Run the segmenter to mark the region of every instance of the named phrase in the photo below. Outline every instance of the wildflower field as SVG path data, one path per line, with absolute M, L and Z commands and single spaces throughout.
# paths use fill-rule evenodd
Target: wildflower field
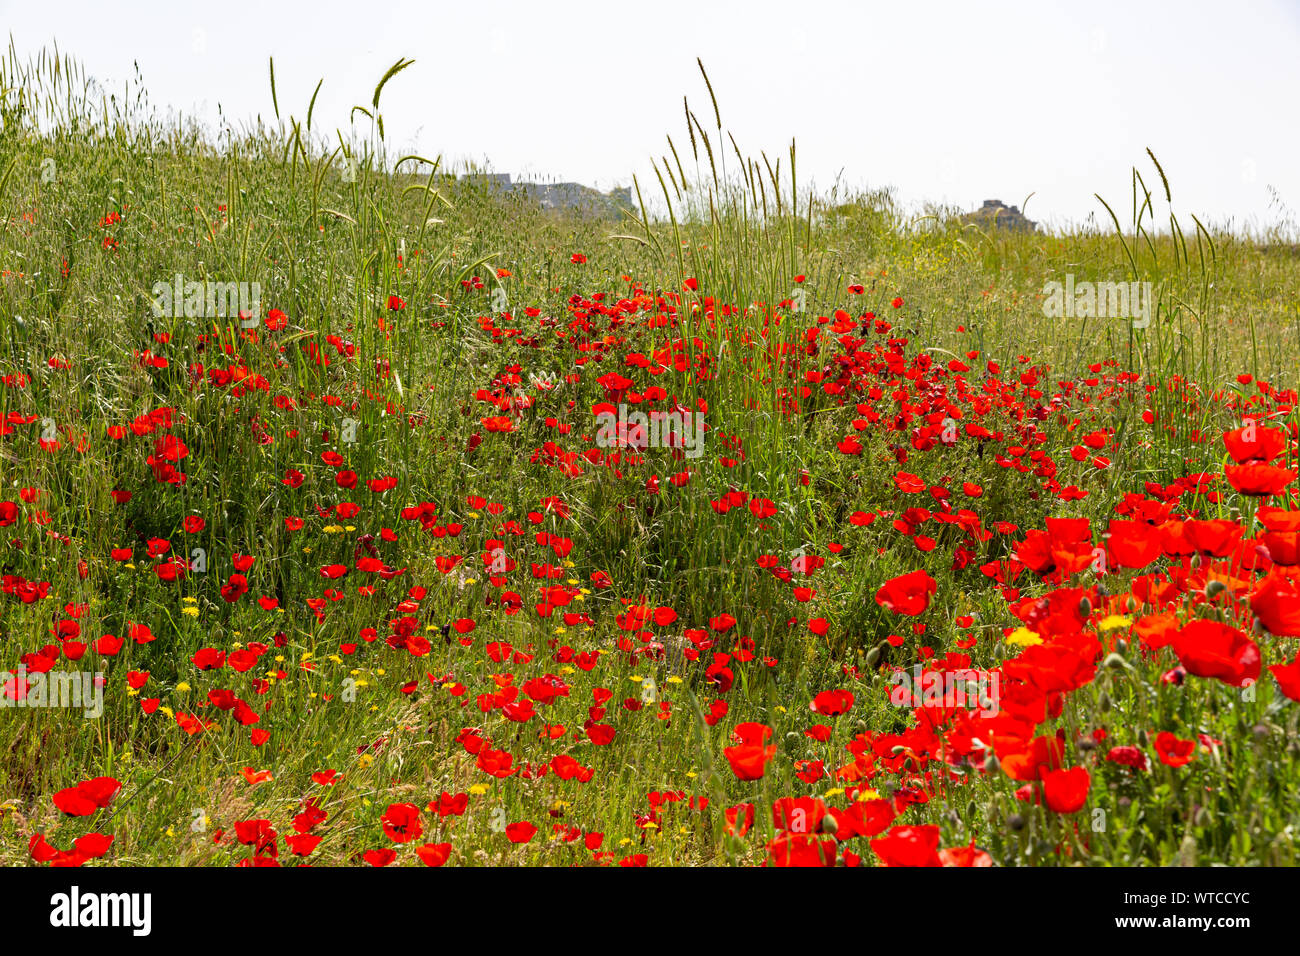
M 1177 171 L 1136 155 L 1132 196 L 1106 197 L 1110 230 L 1020 234 L 902 213 L 888 193 L 816 194 L 799 181 L 796 150 L 749 154 L 730 138 L 706 75 L 670 136 L 644 134 L 657 171 L 618 218 L 548 210 L 446 173 L 435 156 L 401 156 L 384 140 L 383 93 L 408 60 L 359 93 L 350 129 L 322 129 L 309 103 L 286 104 L 269 72 L 267 123 L 216 137 L 150 112 L 140 91 L 93 96 L 75 59 L 50 52 L 28 61 L 11 51 L 0 65 L 0 857 L 7 866 L 502 866 L 905 866 L 1290 865 L 1298 860 L 1300 513 L 1296 506 L 1300 259 L 1292 248 L 1210 230 L 1177 203 Z M 1050 314 L 1043 288 L 1068 277 L 1072 288 L 1146 289 L 1147 317 Z

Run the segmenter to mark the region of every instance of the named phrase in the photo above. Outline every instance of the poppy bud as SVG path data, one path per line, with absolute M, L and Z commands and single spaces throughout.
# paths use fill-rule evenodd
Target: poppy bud
M 1192 867 L 1196 866 L 1197 853 L 1197 846 L 1195 838 L 1192 834 L 1188 833 L 1183 839 L 1178 852 L 1178 865 L 1185 867 Z M 1198 816 L 1205 809 L 1201 808 L 1198 812 Z
M 1115 648 L 1118 653 L 1123 654 L 1127 652 L 1128 648 L 1128 642 L 1120 637 L 1115 643 Z
M 880 658 L 880 651 L 879 647 L 874 647 L 866 654 L 865 663 L 867 667 L 873 670 L 878 666 Z
M 1140 744 L 1144 747 L 1148 747 L 1150 744 L 1149 734 L 1145 728 L 1139 731 L 1138 737 Z
M 1090 737 L 1083 737 L 1076 745 L 1077 749 L 1082 752 L 1089 752 L 1096 748 L 1096 742 Z
M 1127 664 L 1119 653 L 1110 653 L 1103 662 L 1104 667 L 1112 669 L 1120 669 L 1126 667 Z
M 1227 589 L 1226 585 L 1221 580 L 1211 580 L 1206 587 L 1206 593 L 1207 599 L 1212 600 Z
M 989 754 L 985 759 L 983 766 L 984 772 L 990 774 L 997 772 L 1000 768 L 1000 764 L 997 758 L 994 754 Z
M 1026 823 L 1025 818 L 1021 815 L 1016 813 L 1010 815 L 1007 819 L 1007 825 L 1014 831 L 1019 831 L 1023 829 Z
M 819 828 L 824 833 L 831 835 L 837 834 L 838 828 L 838 824 L 834 816 L 829 813 L 822 817 Z
M 1210 824 L 1211 820 L 1211 815 L 1207 808 L 1203 806 L 1198 808 L 1194 816 L 1194 824 L 1199 827 L 1204 827 Z
M 1081 617 L 1086 618 L 1091 615 L 1092 607 L 1090 600 L 1086 597 L 1080 599 L 1078 606 L 1079 613 Z
M 1109 697 L 1104 691 L 1099 695 L 1098 702 L 1099 711 L 1108 712 L 1111 706 L 1111 702 Z

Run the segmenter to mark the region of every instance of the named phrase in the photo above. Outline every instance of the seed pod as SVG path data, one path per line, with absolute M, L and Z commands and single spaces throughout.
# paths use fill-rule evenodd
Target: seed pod
M 986 808 L 986 816 L 990 824 L 996 823 L 1002 816 L 1002 802 L 1000 793 L 993 793 L 987 803 Z

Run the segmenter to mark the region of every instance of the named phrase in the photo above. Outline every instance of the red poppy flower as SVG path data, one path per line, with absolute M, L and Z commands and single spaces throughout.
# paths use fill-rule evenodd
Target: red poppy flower
M 1293 700 L 1300 700 L 1300 654 L 1289 664 L 1270 665 L 1269 671 L 1273 674 L 1285 696 Z
M 416 848 L 416 854 L 425 865 L 432 867 L 440 867 L 449 859 L 452 847 L 450 842 L 434 844 L 426 844 Z
M 739 724 L 733 731 L 733 736 L 742 742 L 739 745 L 725 748 L 724 753 L 735 775 L 741 780 L 756 780 L 762 778 L 765 772 L 766 764 L 774 758 L 777 746 L 763 746 L 772 735 L 773 731 L 764 725 L 750 722 Z
M 853 693 L 843 689 L 831 691 L 824 691 L 816 695 L 809 708 L 819 714 L 831 717 L 842 715 L 852 707 L 855 699 Z
M 1251 461 L 1269 462 L 1285 452 L 1287 445 L 1287 437 L 1284 430 L 1273 428 L 1263 427 L 1252 421 L 1241 428 L 1223 433 L 1223 442 L 1232 458 L 1239 464 Z
M 506 825 L 505 832 L 507 837 L 511 843 L 518 844 L 528 843 L 538 831 L 536 826 L 528 821 L 521 821 Z
M 993 866 L 993 861 L 989 852 L 976 848 L 973 837 L 971 843 L 967 846 L 956 847 L 942 850 L 939 855 L 942 863 L 945 867 L 965 867 L 980 868 Z
M 1281 493 L 1297 476 L 1297 471 L 1267 464 L 1252 463 L 1241 465 L 1225 465 L 1225 475 L 1232 487 L 1243 494 L 1254 497 L 1263 497 Z
M 1158 530 L 1146 522 L 1118 520 L 1111 520 L 1109 527 L 1108 549 L 1115 564 L 1121 567 L 1136 568 L 1143 568 L 1162 555 L 1162 537 Z
M 1198 620 L 1182 628 L 1173 640 L 1172 647 L 1188 673 L 1202 677 L 1215 678 L 1237 687 L 1244 687 L 1258 679 L 1261 671 L 1261 660 L 1258 646 L 1238 629 L 1212 620 Z
M 586 734 L 593 744 L 600 746 L 609 745 L 613 740 L 616 733 L 615 728 L 609 725 L 597 723 L 590 726 L 586 729 Z
M 1300 587 L 1294 579 L 1282 573 L 1270 573 L 1250 595 L 1250 607 L 1268 632 L 1275 635 L 1292 637 L 1300 636 Z
M 1111 749 L 1105 760 L 1138 770 L 1144 771 L 1148 769 L 1149 762 L 1147 756 L 1141 749 L 1131 746 L 1118 746 Z
M 122 783 L 111 777 L 96 777 L 72 787 L 57 792 L 53 799 L 57 808 L 69 816 L 89 816 L 99 809 L 106 808 L 122 787 Z
M 885 866 L 921 867 L 926 866 L 943 866 L 938 851 L 940 828 L 936 825 L 896 826 L 891 828 L 886 836 L 871 840 L 870 845 L 873 851 Z
M 751 803 L 742 803 L 727 809 L 724 813 L 725 824 L 727 832 L 733 836 L 744 837 L 755 821 L 755 806 Z
M 931 597 L 937 593 L 937 583 L 925 570 L 921 569 L 890 579 L 876 591 L 875 598 L 877 604 L 897 614 L 915 616 L 924 612 L 927 608 Z
M 1049 809 L 1060 814 L 1072 814 L 1081 809 L 1086 803 L 1090 787 L 1090 776 L 1085 767 L 1076 767 L 1068 769 L 1046 771 L 1042 777 L 1044 800 Z
M 783 867 L 831 867 L 835 865 L 837 857 L 837 842 L 832 838 L 820 838 L 802 833 L 783 832 L 767 845 L 769 865 Z
M 1154 746 L 1161 762 L 1171 767 L 1181 767 L 1195 759 L 1195 741 L 1178 739 L 1172 732 L 1164 731 L 1156 735 Z
M 385 834 L 396 843 L 406 843 L 418 839 L 423 833 L 419 808 L 409 803 L 396 803 L 389 805 L 381 820 Z

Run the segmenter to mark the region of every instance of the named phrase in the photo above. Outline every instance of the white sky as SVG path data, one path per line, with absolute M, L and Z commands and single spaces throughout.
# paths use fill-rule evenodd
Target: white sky
M 578 0 L 423 2 L 209 3 L 0 0 L 0 31 L 8 31 L 21 54 L 56 41 L 101 81 L 121 87 L 137 61 L 153 101 L 215 123 L 217 104 L 234 120 L 272 116 L 267 61 L 274 54 L 281 112 L 304 118 L 313 88 L 324 77 L 313 126 L 346 126 L 351 105 L 368 102 L 380 75 L 402 55 L 417 61 L 388 85 L 381 102 L 390 145 L 456 160 L 471 159 L 519 177 L 574 180 L 605 188 L 639 177 L 645 190 L 655 183 L 648 162 L 666 151 L 665 132 L 687 150 L 681 102 L 684 93 L 707 130 L 714 122 L 695 56 L 702 56 L 718 95 L 723 122 L 748 154 L 782 155 L 796 136 L 801 180 L 827 188 L 839 173 L 850 187 L 894 186 L 905 202 L 931 200 L 972 208 L 988 197 L 1019 205 L 1030 192 L 1029 216 L 1057 225 L 1105 215 L 1092 193 L 1101 193 L 1123 216 L 1130 206 L 1130 166 L 1138 164 L 1152 189 L 1159 182 L 1144 153 L 1150 145 L 1170 176 L 1176 211 L 1224 225 L 1261 228 L 1282 218 L 1266 187 L 1273 186 L 1300 222 L 1300 0 L 1045 3 L 891 2 L 659 0 L 636 7 Z

